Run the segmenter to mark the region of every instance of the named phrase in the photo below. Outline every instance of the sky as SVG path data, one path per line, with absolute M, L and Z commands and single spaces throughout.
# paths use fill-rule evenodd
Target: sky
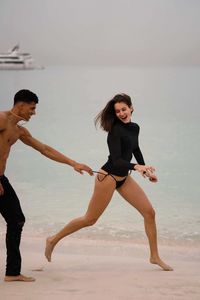
M 0 0 L 0 51 L 5 52 L 19 42 L 22 51 L 30 52 L 39 63 L 45 65 L 100 65 L 113 66 L 117 65 L 132 66 L 173 66 L 200 66 L 200 0 L 194 0 L 33 0 Z

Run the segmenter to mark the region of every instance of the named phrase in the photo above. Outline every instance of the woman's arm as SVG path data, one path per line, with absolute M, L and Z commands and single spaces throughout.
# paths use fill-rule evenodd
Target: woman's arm
M 145 165 L 145 162 L 141 151 L 138 145 L 138 148 L 135 150 L 134 150 L 133 154 L 138 164 L 143 165 Z
M 155 174 L 153 173 L 155 170 L 155 168 L 151 166 L 145 165 L 145 162 L 142 153 L 140 149 L 139 144 L 138 145 L 138 146 L 134 151 L 133 153 L 136 160 L 138 164 L 137 163 L 134 167 L 134 170 L 138 171 L 144 178 L 148 177 L 150 181 L 155 182 L 157 182 L 157 178 Z M 139 134 L 139 125 L 138 127 L 138 136 Z

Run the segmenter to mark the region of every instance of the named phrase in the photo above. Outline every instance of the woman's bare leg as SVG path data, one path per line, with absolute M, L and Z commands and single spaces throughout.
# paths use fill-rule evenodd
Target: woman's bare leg
M 48 261 L 51 261 L 51 255 L 53 250 L 55 246 L 60 240 L 66 236 L 70 235 L 70 234 L 79 230 L 84 227 L 93 225 L 98 219 L 104 211 L 108 205 L 111 199 L 115 189 L 115 181 L 109 175 L 101 182 L 95 177 L 95 185 L 93 194 L 91 199 L 86 213 L 84 216 L 74 219 L 68 223 L 65 227 L 53 236 L 47 238 L 46 243 L 45 255 Z
M 166 271 L 172 271 L 173 269 L 162 261 L 159 256 L 157 242 L 157 234 L 155 218 L 155 212 L 151 204 L 143 190 L 140 187 L 129 175 L 126 181 L 118 190 L 118 191 L 122 197 L 138 210 L 142 215 L 144 217 L 144 221 L 145 229 L 148 239 L 150 248 L 150 262 L 154 264 L 157 264 Z

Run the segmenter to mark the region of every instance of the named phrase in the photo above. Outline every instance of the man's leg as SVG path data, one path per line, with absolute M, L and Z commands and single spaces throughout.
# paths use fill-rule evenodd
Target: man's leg
M 7 254 L 6 274 L 8 276 L 16 276 L 20 274 L 21 270 L 21 259 L 20 248 L 21 234 L 24 223 L 24 221 L 20 221 L 14 222 L 8 221 L 7 224 L 6 242 Z
M 2 182 L 4 190 L 4 195 L 0 197 L 0 211 L 5 220 L 7 224 L 6 243 L 7 252 L 6 273 L 5 280 L 8 281 L 18 280 L 25 281 L 31 281 L 25 278 L 27 277 L 21 275 L 21 259 L 20 248 L 21 234 L 23 226 L 25 222 L 25 218 L 21 208 L 19 200 L 14 190 L 10 184 L 6 177 L 3 177 Z

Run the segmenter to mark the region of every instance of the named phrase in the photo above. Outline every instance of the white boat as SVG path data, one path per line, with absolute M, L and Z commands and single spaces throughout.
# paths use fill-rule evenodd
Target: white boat
M 35 60 L 32 57 L 30 53 L 24 53 L 20 52 L 20 49 L 19 45 L 17 45 L 10 50 L 6 53 L 0 53 L 0 70 L 22 70 L 39 69 L 37 68 L 41 69 L 44 68 L 35 64 Z

